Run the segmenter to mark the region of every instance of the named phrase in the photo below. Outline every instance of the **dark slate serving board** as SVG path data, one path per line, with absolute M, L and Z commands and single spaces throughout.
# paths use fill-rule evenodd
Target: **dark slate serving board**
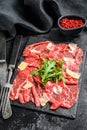
M 59 34 L 58 35 L 58 30 L 54 30 L 56 29 L 52 30 L 49 34 L 42 35 L 32 36 L 30 37 L 28 43 L 26 44 L 33 44 L 33 43 L 46 40 L 50 40 L 56 43 L 64 42 L 67 43 L 65 42 L 69 43 L 71 42 L 79 44 L 77 45 L 82 48 L 84 52 L 83 63 L 82 63 L 80 71 L 81 71 L 81 76 L 79 80 L 79 84 L 80 90 L 81 88 L 84 84 L 83 81 L 83 77 L 85 62 L 87 57 L 86 56 L 85 43 L 86 39 L 85 38 L 83 39 L 84 38 L 79 36 L 77 37 L 64 37 Z M 12 101 L 12 103 L 11 101 L 12 105 L 19 106 L 17 107 L 25 108 L 30 110 L 37 111 L 50 114 L 57 116 L 62 116 L 70 118 L 75 118 L 76 116 L 77 108 L 78 104 L 78 100 L 73 107 L 69 109 L 61 108 L 58 109 L 54 111 L 49 109 L 50 107 L 49 108 L 50 104 L 49 103 L 43 107 L 35 107 L 35 106 L 32 102 L 25 104 L 21 104 L 17 101 Z M 84 43 L 84 46 L 82 46 L 82 43 Z M 15 77 L 14 75 L 13 78 Z M 20 60 L 21 62 L 21 59 Z

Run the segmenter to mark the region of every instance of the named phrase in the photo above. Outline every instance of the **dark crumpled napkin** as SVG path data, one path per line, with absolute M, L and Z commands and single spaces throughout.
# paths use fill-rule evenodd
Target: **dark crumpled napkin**
M 22 32 L 23 33 L 27 31 L 30 33 L 45 33 L 49 31 L 53 26 L 56 26 L 57 28 L 57 21 L 58 17 L 62 15 L 73 14 L 79 14 L 85 16 L 87 19 L 87 1 L 85 0 L 74 0 L 76 1 L 70 0 L 35 0 L 0 0 L 0 30 L 4 30 L 6 33 L 7 37 L 13 37 L 18 33 Z

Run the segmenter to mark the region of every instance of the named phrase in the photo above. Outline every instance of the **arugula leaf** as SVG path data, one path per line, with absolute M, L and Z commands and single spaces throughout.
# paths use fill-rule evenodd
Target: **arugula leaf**
M 62 72 L 63 68 L 62 70 L 63 60 L 57 60 L 57 61 L 51 58 L 47 59 L 46 58 L 42 58 L 42 66 L 40 66 L 37 70 L 33 70 L 32 73 L 32 75 L 36 75 L 34 76 L 39 75 L 40 76 L 42 80 L 42 84 L 45 85 L 47 82 L 48 81 L 50 80 L 56 82 L 57 84 L 58 80 L 62 79 L 65 83 L 65 79 L 63 75 L 62 76 Z

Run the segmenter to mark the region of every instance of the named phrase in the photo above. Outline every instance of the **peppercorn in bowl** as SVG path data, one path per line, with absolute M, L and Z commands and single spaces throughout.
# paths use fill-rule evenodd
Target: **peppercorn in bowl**
M 86 18 L 82 17 L 83 16 L 73 15 L 68 15 L 64 16 L 61 16 L 58 20 L 58 27 L 60 31 L 63 35 L 70 35 L 68 36 L 72 35 L 70 36 L 74 35 L 73 36 L 77 35 L 81 32 L 82 32 L 86 25 Z

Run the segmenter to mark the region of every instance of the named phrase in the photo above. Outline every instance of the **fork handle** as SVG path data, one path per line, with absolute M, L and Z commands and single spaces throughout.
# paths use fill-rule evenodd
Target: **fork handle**
M 10 103 L 10 102 L 9 98 L 6 103 L 4 111 L 2 109 L 2 115 L 4 119 L 7 119 L 11 117 L 12 115 L 12 111 Z

